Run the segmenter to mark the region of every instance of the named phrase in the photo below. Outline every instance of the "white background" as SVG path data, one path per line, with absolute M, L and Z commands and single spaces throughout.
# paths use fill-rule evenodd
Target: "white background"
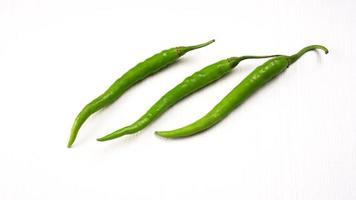
M 305 200 L 356 200 L 356 60 L 355 56 L 356 14 L 356 2 L 352 0 L 228 1 L 141 1 L 35 0 L 0 0 L 0 137 L 0 200 L 25 199 L 172 199 L 180 200 L 184 199 Z M 235 86 L 256 66 L 265 61 L 251 60 L 242 62 L 235 71 L 225 78 L 182 101 L 163 115 L 160 119 L 138 134 L 103 143 L 96 142 L 96 138 L 109 133 L 136 120 L 143 113 L 161 96 L 187 76 L 207 65 L 227 57 L 248 54 L 291 54 L 303 47 L 315 43 L 327 45 L 331 54 L 309 52 L 276 79 L 259 91 L 221 123 L 208 131 L 195 137 L 181 140 L 170 140 L 159 138 L 152 133 L 156 130 L 168 130 L 185 125 L 201 117 Z M 132 88 L 113 105 L 90 118 L 81 130 L 73 149 L 67 149 L 66 145 L 73 119 L 83 106 L 102 92 L 117 78 L 137 63 L 164 49 L 176 46 L 197 44 L 214 38 L 216 42 L 208 47 L 187 54 L 176 64 Z

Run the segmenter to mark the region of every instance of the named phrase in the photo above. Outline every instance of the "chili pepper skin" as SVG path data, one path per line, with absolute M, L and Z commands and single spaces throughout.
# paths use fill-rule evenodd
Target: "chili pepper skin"
M 71 147 L 75 140 L 79 130 L 82 125 L 87 119 L 91 115 L 104 107 L 110 105 L 116 100 L 126 91 L 133 85 L 151 75 L 152 75 L 173 63 L 179 58 L 189 51 L 201 48 L 206 46 L 214 42 L 214 40 L 207 41 L 208 42 L 193 46 L 184 46 L 167 49 L 160 52 L 145 60 L 129 70 L 113 83 L 105 92 L 85 106 L 81 111 L 76 118 L 72 127 L 70 136 L 67 147 Z
M 281 73 L 297 60 L 305 53 L 311 50 L 322 49 L 327 55 L 328 49 L 323 46 L 319 45 L 313 45 L 304 48 L 297 53 L 291 56 L 282 56 L 270 59 L 266 62 L 257 68 L 252 72 L 243 80 L 209 112 L 204 116 L 198 120 L 191 124 L 181 128 L 170 131 L 157 131 L 156 134 L 163 137 L 168 138 L 174 138 L 187 137 L 198 133 L 208 129 L 225 118 L 232 111 L 266 83 Z
M 234 67 L 238 65 L 241 61 L 246 59 L 261 58 L 265 58 L 274 57 L 280 55 L 270 55 L 266 56 L 251 56 L 233 57 L 221 60 L 202 69 L 196 72 L 182 81 L 182 82 L 168 92 L 157 101 L 142 117 L 132 124 L 96 140 L 101 141 L 105 141 L 114 139 L 120 137 L 124 135 L 131 134 L 135 133 L 143 129 L 160 116 L 167 110 L 175 104 L 187 96 L 221 78 L 231 72 Z

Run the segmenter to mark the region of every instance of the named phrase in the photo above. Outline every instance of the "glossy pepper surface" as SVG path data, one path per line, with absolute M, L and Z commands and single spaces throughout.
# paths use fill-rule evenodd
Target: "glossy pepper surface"
M 127 126 L 101 138 L 97 139 L 99 141 L 105 141 L 113 139 L 120 137 L 124 135 L 131 134 L 135 133 L 143 129 L 164 113 L 167 110 L 172 106 L 187 96 L 204 87 L 221 78 L 232 71 L 232 69 L 240 63 L 240 61 L 247 59 L 260 58 L 267 58 L 276 56 L 278 55 L 271 55 L 267 56 L 251 56 L 233 57 L 221 60 L 202 69 L 196 72 L 182 81 L 182 82 L 169 91 L 156 102 L 144 115 L 131 125 Z
M 70 136 L 67 147 L 71 147 L 75 140 L 77 136 L 78 132 L 80 128 L 87 119 L 94 113 L 106 106 L 110 105 L 115 101 L 131 87 L 140 81 L 151 75 L 152 75 L 173 63 L 179 58 L 189 51 L 204 47 L 214 42 L 214 39 L 205 43 L 193 46 L 186 46 L 171 48 L 160 52 L 145 60 L 129 70 L 113 83 L 105 92 L 95 99 L 86 105 L 80 112 L 77 116 L 73 124 Z
M 210 128 L 211 127 L 222 120 L 237 107 L 260 88 L 264 85 L 269 81 L 281 73 L 297 60 L 305 53 L 312 50 L 319 49 L 323 50 L 326 53 L 328 53 L 328 49 L 323 46 L 319 45 L 312 45 L 302 49 L 297 53 L 291 56 L 280 56 L 269 60 L 260 66 L 258 67 L 245 78 L 209 112 L 204 116 L 198 120 L 191 124 L 184 127 L 169 131 L 157 131 L 156 134 L 163 137 L 170 138 L 174 138 L 187 137 L 198 133 Z

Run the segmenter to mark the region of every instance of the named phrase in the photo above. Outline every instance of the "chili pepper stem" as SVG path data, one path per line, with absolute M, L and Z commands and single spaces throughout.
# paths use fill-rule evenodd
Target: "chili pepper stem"
M 248 56 L 234 57 L 230 58 L 230 62 L 234 63 L 233 64 L 232 66 L 234 67 L 237 66 L 238 63 L 244 60 L 249 59 L 257 59 L 268 58 L 282 56 L 278 54 L 276 55 L 268 55 L 258 56 L 246 55 Z
M 288 57 L 289 65 L 290 65 L 300 58 L 303 55 L 307 52 L 313 50 L 319 49 L 324 51 L 326 55 L 327 53 L 328 55 L 328 51 L 329 52 L 327 48 L 321 45 L 311 45 L 309 46 L 308 46 L 302 49 L 297 53 L 293 55 Z
M 189 46 L 177 47 L 177 51 L 180 56 L 183 55 L 188 52 L 192 50 L 198 49 L 209 45 L 214 42 L 216 41 L 213 39 L 209 41 L 207 41 L 207 42 L 196 45 Z

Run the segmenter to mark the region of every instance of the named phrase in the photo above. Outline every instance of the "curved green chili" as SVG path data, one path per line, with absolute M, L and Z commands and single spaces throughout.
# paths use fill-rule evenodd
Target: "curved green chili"
M 282 56 L 273 58 L 266 62 L 262 65 L 258 67 L 252 72 L 243 80 L 208 113 L 204 116 L 198 120 L 191 124 L 181 128 L 170 131 L 157 131 L 156 134 L 163 137 L 170 138 L 177 138 L 190 136 L 196 134 L 205 130 L 211 127 L 223 119 L 238 106 L 246 100 L 250 96 L 260 88 L 267 82 L 273 78 L 281 73 L 293 63 L 297 60 L 305 53 L 311 50 L 322 49 L 327 55 L 328 49 L 323 46 L 319 45 L 313 45 L 304 48 L 297 53 L 291 56 Z
M 207 41 L 208 42 L 193 46 L 186 46 L 171 48 L 160 52 L 145 60 L 129 70 L 113 83 L 105 92 L 85 106 L 78 115 L 75 120 L 71 130 L 71 134 L 67 146 L 71 147 L 75 140 L 79 130 L 82 125 L 87 119 L 89 116 L 106 106 L 110 105 L 122 95 L 126 91 L 132 86 L 138 82 L 151 75 L 161 70 L 171 64 L 175 62 L 178 58 L 182 56 L 189 51 L 204 47 L 214 42 L 214 40 Z
M 131 134 L 135 133 L 143 129 L 160 116 L 167 110 L 175 104 L 187 96 L 204 87 L 221 78 L 227 74 L 231 72 L 234 67 L 239 64 L 239 62 L 246 59 L 261 58 L 267 58 L 276 56 L 280 55 L 270 55 L 266 56 L 251 56 L 233 57 L 221 60 L 204 68 L 188 77 L 182 82 L 168 92 L 162 97 L 140 118 L 132 124 L 96 140 L 101 141 L 105 141 L 113 139 L 120 137 L 124 135 Z

